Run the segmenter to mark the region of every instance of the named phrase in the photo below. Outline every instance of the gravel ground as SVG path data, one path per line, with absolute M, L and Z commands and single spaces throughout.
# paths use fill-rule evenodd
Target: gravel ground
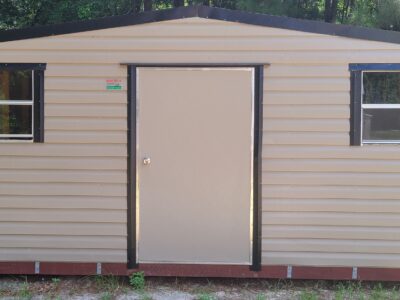
M 104 276 L 98 277 L 0 277 L 0 299 L 44 299 L 109 300 L 113 299 L 124 300 L 132 299 L 143 300 L 216 300 L 224 299 L 235 300 L 251 299 L 258 300 L 290 300 L 294 299 L 305 300 L 330 299 L 334 300 L 357 299 L 373 300 L 384 299 L 400 299 L 400 285 L 379 283 L 372 284 L 355 282 L 300 281 L 250 280 L 228 279 L 199 279 L 177 278 L 146 278 L 144 288 L 135 289 L 131 286 L 127 277 Z

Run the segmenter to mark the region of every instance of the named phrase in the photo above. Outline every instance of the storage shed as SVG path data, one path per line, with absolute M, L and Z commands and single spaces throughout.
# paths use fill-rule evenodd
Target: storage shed
M 202 6 L 193 6 L 74 23 L 0 32 L 0 274 L 125 274 L 143 269 L 146 275 L 326 279 L 400 280 L 400 46 L 400 33 L 227 10 Z

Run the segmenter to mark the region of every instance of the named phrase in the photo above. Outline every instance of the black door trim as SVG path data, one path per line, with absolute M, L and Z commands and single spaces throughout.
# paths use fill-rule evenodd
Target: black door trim
M 127 145 L 128 149 L 127 164 L 127 194 L 128 198 L 127 209 L 127 234 L 128 238 L 127 247 L 128 269 L 132 269 L 137 267 L 136 246 L 136 180 L 137 182 L 136 173 L 136 96 L 136 66 L 128 66 L 128 100 L 128 114 L 127 118 L 128 122 L 128 128 Z
M 127 249 L 128 269 L 138 268 L 136 249 L 136 173 L 136 147 L 137 143 L 136 136 L 136 115 L 137 67 L 163 67 L 167 68 L 180 67 L 190 68 L 199 67 L 215 68 L 222 67 L 249 67 L 254 68 L 255 72 L 254 93 L 254 102 L 253 163 L 253 236 L 252 263 L 249 270 L 256 271 L 261 271 L 261 236 L 262 199 L 261 180 L 263 116 L 263 71 L 265 65 L 255 64 L 127 64 L 128 68 L 128 139 L 127 180 L 128 210 L 127 221 L 128 227 L 127 231 L 128 235 L 128 245 Z

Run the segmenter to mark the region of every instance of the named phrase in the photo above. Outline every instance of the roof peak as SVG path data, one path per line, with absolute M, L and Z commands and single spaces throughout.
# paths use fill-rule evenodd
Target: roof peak
M 361 39 L 366 40 L 393 43 L 400 43 L 400 32 L 389 31 L 355 26 L 325 23 L 320 21 L 297 19 L 289 17 L 278 16 L 212 7 L 201 5 L 190 6 L 154 11 L 150 11 L 96 19 L 58 24 L 19 29 L 0 31 L 0 42 L 4 42 L 57 35 L 120 27 L 187 18 L 196 17 L 261 26 L 291 30 Z

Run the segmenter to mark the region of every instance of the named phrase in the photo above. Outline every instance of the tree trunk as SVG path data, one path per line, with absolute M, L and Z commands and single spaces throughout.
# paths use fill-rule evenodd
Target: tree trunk
M 150 11 L 152 10 L 152 6 L 153 4 L 152 0 L 144 0 L 144 11 Z
M 344 1 L 341 13 L 341 23 L 344 23 L 345 18 L 347 18 L 348 14 L 349 7 L 350 3 L 350 0 L 344 0 Z
M 173 0 L 173 6 L 176 7 L 184 6 L 184 0 Z
M 131 13 L 139 13 L 141 10 L 141 6 L 142 0 L 132 0 L 132 4 Z
M 338 0 L 325 0 L 325 11 L 324 16 L 325 22 L 334 23 L 336 20 L 338 4 Z

